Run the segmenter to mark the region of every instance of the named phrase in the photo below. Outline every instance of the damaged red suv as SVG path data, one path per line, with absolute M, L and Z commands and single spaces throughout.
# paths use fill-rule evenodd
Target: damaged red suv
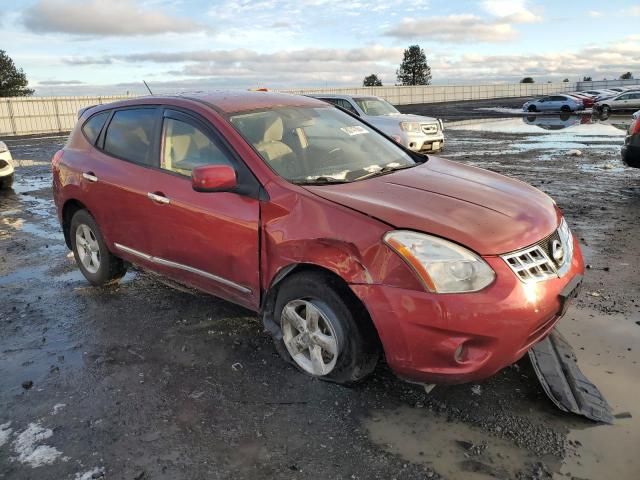
M 365 378 L 383 355 L 391 368 L 402 378 L 421 383 L 459 383 L 487 377 L 519 359 L 531 346 L 546 336 L 563 314 L 569 299 L 576 294 L 584 271 L 580 249 L 552 198 L 525 183 L 484 170 L 411 152 L 360 119 L 316 99 L 265 92 L 221 92 L 201 96 L 147 97 L 94 107 L 83 112 L 65 147 L 53 157 L 54 196 L 66 242 L 86 279 L 97 286 L 118 280 L 131 263 L 259 312 L 280 353 L 300 370 L 316 377 L 346 384 Z

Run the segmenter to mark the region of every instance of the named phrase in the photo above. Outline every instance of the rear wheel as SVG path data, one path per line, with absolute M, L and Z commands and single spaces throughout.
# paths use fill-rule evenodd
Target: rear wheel
M 281 326 L 282 338 L 276 341 L 278 351 L 284 358 L 306 374 L 325 380 L 345 384 L 356 382 L 365 378 L 375 368 L 379 355 L 377 338 L 372 325 L 363 318 L 365 314 L 353 298 L 353 293 L 330 276 L 317 272 L 306 272 L 294 275 L 284 280 L 279 290 L 274 311 L 274 320 Z
M 528 107 L 528 111 L 531 112 L 535 112 L 537 111 L 537 107 L 535 105 L 531 105 Z
M 565 112 L 570 112 L 571 110 L 571 109 L 568 105 L 564 105 L 561 107 L 561 111 L 567 113 Z
M 79 210 L 74 215 L 71 221 L 70 234 L 72 248 L 77 265 L 87 280 L 94 286 L 101 286 L 118 280 L 123 277 L 126 272 L 126 266 L 123 261 L 109 252 L 97 224 L 92 216 L 85 210 Z

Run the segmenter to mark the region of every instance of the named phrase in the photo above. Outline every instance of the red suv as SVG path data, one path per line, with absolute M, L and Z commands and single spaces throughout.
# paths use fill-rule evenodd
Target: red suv
M 95 107 L 83 112 L 64 149 L 53 156 L 54 197 L 66 241 L 87 281 L 99 286 L 121 278 L 131 263 L 259 312 L 281 355 L 307 374 L 343 384 L 360 380 L 373 370 L 381 354 L 399 376 L 420 383 L 459 383 L 487 377 L 520 358 L 531 346 L 547 335 L 565 311 L 567 302 L 577 291 L 584 271 L 581 252 L 553 199 L 525 183 L 484 170 L 410 152 L 364 121 L 317 99 L 264 92 L 222 92 L 194 97 L 146 97 Z

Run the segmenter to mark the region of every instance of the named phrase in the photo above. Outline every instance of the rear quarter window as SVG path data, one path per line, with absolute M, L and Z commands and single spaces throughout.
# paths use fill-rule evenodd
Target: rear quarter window
M 105 152 L 119 158 L 143 165 L 157 166 L 152 157 L 152 145 L 157 115 L 156 109 L 150 108 L 141 108 L 116 111 L 107 128 L 104 145 Z
M 105 111 L 94 115 L 87 120 L 82 127 L 82 131 L 87 140 L 93 145 L 94 145 L 110 113 L 109 111 Z

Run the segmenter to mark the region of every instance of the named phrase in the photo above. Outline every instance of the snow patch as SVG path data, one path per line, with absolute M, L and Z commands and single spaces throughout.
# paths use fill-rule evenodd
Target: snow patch
M 83 473 L 77 473 L 73 480 L 91 480 L 97 478 L 104 477 L 105 473 L 104 467 L 96 467 L 91 470 Z
M 10 428 L 11 422 L 6 422 L 8 423 L 1 424 L 0 427 L 0 447 L 2 447 L 8 440 L 12 432 L 12 429 Z
M 54 406 L 52 410 L 51 415 L 55 415 L 61 410 L 66 407 L 66 404 L 62 403 L 61 403 L 54 405 Z
M 19 434 L 13 444 L 14 450 L 17 456 L 17 460 L 34 468 L 44 465 L 51 464 L 63 454 L 57 448 L 46 445 L 36 445 L 39 443 L 51 437 L 53 433 L 51 429 L 46 429 L 36 423 L 30 423 L 28 427 L 24 431 Z

